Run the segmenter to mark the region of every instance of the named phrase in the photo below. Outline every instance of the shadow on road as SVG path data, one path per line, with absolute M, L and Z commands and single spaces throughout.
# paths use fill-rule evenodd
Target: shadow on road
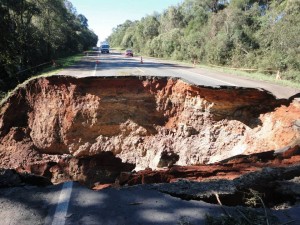
M 66 225 L 88 224 L 91 225 L 111 225 L 115 224 L 134 225 L 159 225 L 182 224 L 205 224 L 206 213 L 214 214 L 222 212 L 218 206 L 198 201 L 184 201 L 178 198 L 175 198 L 165 194 L 139 186 L 133 188 L 117 189 L 107 189 L 96 192 L 83 188 L 79 185 L 74 186 L 72 198 L 72 204 L 69 209 L 70 217 L 66 220 Z
M 143 59 L 143 63 L 140 62 L 140 58 L 138 57 L 127 57 L 123 55 L 115 53 L 111 53 L 113 54 L 102 54 L 89 56 L 85 57 L 80 61 L 74 65 L 73 65 L 69 67 L 65 69 L 67 69 L 82 71 L 89 70 L 93 70 L 95 66 L 96 63 L 98 67 L 98 70 L 109 70 L 128 69 L 132 69 L 137 67 L 142 68 L 179 68 L 183 69 L 190 68 L 190 67 L 170 63 L 158 62 L 150 61 Z

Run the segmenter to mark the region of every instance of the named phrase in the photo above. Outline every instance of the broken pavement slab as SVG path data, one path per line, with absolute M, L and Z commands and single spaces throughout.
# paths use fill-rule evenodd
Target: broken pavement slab
M 72 191 L 68 207 L 68 211 L 64 219 L 64 224 L 68 225 L 87 224 L 110 225 L 114 224 L 135 225 L 141 224 L 146 225 L 180 224 L 184 223 L 202 225 L 206 224 L 206 218 L 208 214 L 213 217 L 224 216 L 224 209 L 231 215 L 236 217 L 240 216 L 239 210 L 247 215 L 264 216 L 263 209 L 252 209 L 240 206 L 236 207 L 221 206 L 200 201 L 192 200 L 188 201 L 175 197 L 169 195 L 156 190 L 147 185 L 142 185 L 117 189 L 111 188 L 99 191 L 93 191 L 75 182 L 72 185 Z M 54 214 L 63 184 L 46 187 L 45 188 L 31 187 L 3 188 L 0 194 L 0 214 L 4 219 L 4 224 L 12 224 L 51 225 L 54 217 Z M 292 224 L 296 225 L 300 222 L 299 211 L 299 205 L 293 208 L 278 210 L 268 210 L 268 217 L 279 224 L 294 221 Z M 17 216 L 11 216 L 13 212 Z

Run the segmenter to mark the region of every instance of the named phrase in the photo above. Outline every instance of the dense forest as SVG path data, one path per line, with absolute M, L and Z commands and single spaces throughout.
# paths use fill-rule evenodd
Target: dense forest
M 239 68 L 252 68 L 252 69 L 281 71 L 282 75 L 285 79 L 300 82 L 300 0 L 185 0 L 180 5 L 170 7 L 160 14 L 148 15 L 138 21 L 127 21 L 115 28 L 108 39 L 112 47 L 130 48 L 142 54 L 156 57 L 171 58 L 176 60 L 195 61 L 202 64 L 211 64 Z
M 96 34 L 88 28 L 88 20 L 83 14 L 77 14 L 76 10 L 68 0 L 0 0 L 0 90 L 0 94 L 14 88 L 16 84 L 21 82 L 31 76 L 44 65 L 51 65 L 52 60 L 81 52 L 97 44 L 98 38 Z

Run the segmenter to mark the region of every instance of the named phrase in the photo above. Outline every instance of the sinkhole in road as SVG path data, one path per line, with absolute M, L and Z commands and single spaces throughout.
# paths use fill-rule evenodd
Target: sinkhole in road
M 294 99 L 277 99 L 270 93 L 261 89 L 226 86 L 212 87 L 192 84 L 182 79 L 176 78 L 146 76 L 92 77 L 78 78 L 67 76 L 52 76 L 33 79 L 21 86 L 1 105 L 0 122 L 0 166 L 6 168 L 18 168 L 18 171 L 25 171 L 47 177 L 54 183 L 70 180 L 78 181 L 90 187 L 110 183 L 123 183 L 133 171 L 153 171 L 176 166 L 188 166 L 205 165 L 218 162 L 240 154 L 244 155 L 282 149 L 299 144 L 299 120 L 300 106 Z M 151 178 L 155 182 L 164 180 L 162 176 L 157 174 Z M 226 169 L 222 173 L 226 175 Z M 202 176 L 198 174 L 197 179 Z

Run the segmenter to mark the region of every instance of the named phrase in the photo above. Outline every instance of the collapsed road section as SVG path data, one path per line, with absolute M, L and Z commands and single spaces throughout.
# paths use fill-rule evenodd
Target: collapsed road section
M 277 99 L 270 93 L 261 89 L 230 87 L 208 87 L 191 84 L 181 79 L 161 77 L 95 77 L 77 78 L 65 76 L 54 76 L 34 79 L 19 88 L 2 104 L 0 114 L 0 168 L 12 168 L 47 177 L 55 183 L 71 180 L 79 181 L 91 187 L 97 184 L 113 183 L 121 173 L 149 169 L 154 170 L 176 166 L 194 166 L 219 162 L 234 156 L 273 151 L 277 153 L 284 153 L 291 149 L 298 149 L 300 142 L 300 103 L 293 97 L 289 99 Z

